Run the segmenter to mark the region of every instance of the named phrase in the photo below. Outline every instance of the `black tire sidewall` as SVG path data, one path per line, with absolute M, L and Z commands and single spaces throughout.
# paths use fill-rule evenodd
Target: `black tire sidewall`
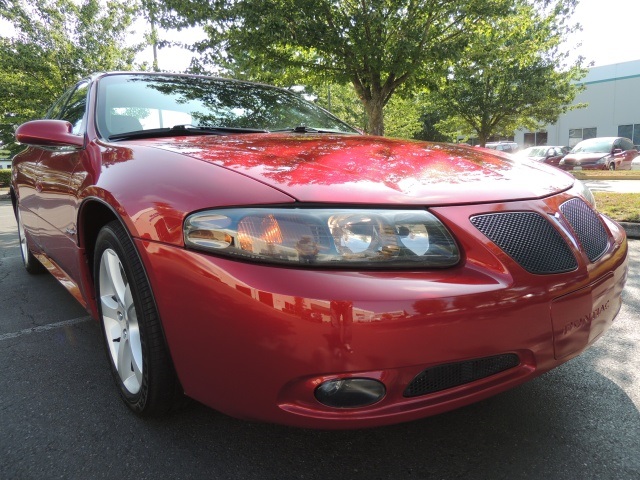
M 47 270 L 38 259 L 32 254 L 29 241 L 25 231 L 24 238 L 21 232 L 25 228 L 21 218 L 19 211 L 19 205 L 17 203 L 15 213 L 16 221 L 18 225 L 18 236 L 21 256 L 25 270 L 31 274 L 38 274 L 43 273 Z M 22 248 L 22 243 L 23 237 L 25 242 L 27 251 L 26 256 Z
M 99 321 L 102 334 L 103 344 L 113 377 L 118 387 L 120 394 L 129 407 L 137 413 L 142 413 L 146 410 L 149 391 L 149 356 L 147 340 L 148 336 L 147 328 L 149 315 L 155 315 L 155 312 L 146 311 L 140 297 L 140 289 L 146 288 L 150 295 L 150 290 L 146 278 L 140 279 L 140 275 L 136 276 L 133 271 L 136 267 L 141 268 L 141 264 L 136 254 L 132 243 L 123 228 L 117 223 L 113 222 L 102 228 L 97 238 L 95 250 L 93 267 L 96 299 L 99 315 Z M 135 394 L 130 393 L 123 384 L 110 353 L 101 306 L 99 277 L 100 265 L 103 253 L 108 249 L 113 250 L 119 258 L 130 286 L 139 327 L 142 353 L 142 380 L 140 390 Z M 140 285 L 141 280 L 145 284 Z

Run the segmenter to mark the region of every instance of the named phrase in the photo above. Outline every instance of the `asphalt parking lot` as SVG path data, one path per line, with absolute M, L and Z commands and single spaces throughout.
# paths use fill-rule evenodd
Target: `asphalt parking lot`
M 50 275 L 30 276 L 22 269 L 11 203 L 0 201 L 0 479 L 172 479 L 630 479 L 640 479 L 640 240 L 630 240 L 631 257 L 630 276 L 624 295 L 624 305 L 612 329 L 586 353 L 555 370 L 527 384 L 477 404 L 453 412 L 402 425 L 367 430 L 334 432 L 303 430 L 232 419 L 193 402 L 165 419 L 141 420 L 131 414 L 116 395 L 101 345 L 98 327 L 68 293 Z

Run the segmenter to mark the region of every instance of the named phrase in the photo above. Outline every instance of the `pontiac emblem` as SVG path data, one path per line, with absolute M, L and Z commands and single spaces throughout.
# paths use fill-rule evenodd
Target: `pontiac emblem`
M 609 308 L 609 300 L 607 302 L 595 308 L 592 312 L 566 324 L 563 330 L 562 335 L 566 335 L 574 330 L 590 324 L 596 320 L 603 313 Z

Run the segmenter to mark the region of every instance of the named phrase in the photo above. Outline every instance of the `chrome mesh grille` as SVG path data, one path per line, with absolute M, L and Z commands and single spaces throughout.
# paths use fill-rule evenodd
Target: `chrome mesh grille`
M 605 229 L 597 214 L 583 201 L 577 198 L 573 198 L 560 206 L 560 210 L 567 220 L 573 229 L 579 241 L 586 253 L 590 261 L 594 262 L 602 256 L 608 247 L 608 237 Z
M 490 376 L 520 365 L 519 357 L 515 354 L 504 354 L 495 356 L 427 368 L 416 376 L 409 384 L 404 392 L 404 397 L 413 397 L 432 393 L 462 385 Z
M 549 221 L 539 214 L 532 212 L 503 212 L 474 216 L 470 220 L 473 225 L 527 271 L 534 274 L 552 274 L 572 271 L 577 268 L 577 261 L 567 243 Z

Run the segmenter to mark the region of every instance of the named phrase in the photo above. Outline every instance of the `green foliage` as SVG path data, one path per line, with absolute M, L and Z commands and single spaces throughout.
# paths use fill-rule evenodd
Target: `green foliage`
M 490 136 L 511 132 L 522 127 L 533 129 L 537 126 L 555 122 L 559 115 L 567 111 L 576 95 L 583 87 L 577 81 L 587 73 L 581 66 L 582 58 L 571 65 L 565 65 L 567 54 L 559 51 L 560 44 L 576 28 L 565 25 L 575 5 L 575 0 L 555 0 L 542 6 L 522 0 L 516 3 L 516 12 L 508 17 L 481 20 L 478 24 L 474 35 L 459 58 L 451 59 L 447 73 L 432 89 L 432 100 L 445 119 L 437 125 L 439 129 L 453 136 L 475 135 L 483 145 Z
M 0 169 L 0 187 L 6 187 L 10 184 L 11 176 L 11 170 L 9 169 Z
M 362 104 L 357 97 L 353 89 L 349 85 L 329 84 L 321 84 L 311 88 L 317 98 L 316 103 L 352 126 L 362 130 L 366 129 L 367 120 L 366 113 Z
M 139 47 L 125 47 L 125 39 L 135 17 L 138 5 L 118 0 L 24 0 L 0 4 L 0 17 L 12 25 L 16 32 L 13 37 L 0 36 L 0 142 L 13 151 L 16 147 L 13 141 L 13 125 L 32 119 L 42 117 L 55 99 L 67 88 L 86 75 L 103 70 L 130 70 Z
M 309 92 L 315 97 L 315 102 L 349 124 L 365 132 L 368 122 L 367 113 L 362 103 L 358 98 L 353 88 L 348 85 L 323 84 L 309 88 Z M 387 105 L 384 111 L 385 133 L 389 136 L 403 138 L 414 138 L 423 126 L 421 120 L 422 108 L 420 99 L 416 97 L 407 97 L 395 95 Z
M 445 60 L 455 58 L 468 42 L 468 37 L 479 20 L 509 13 L 512 0 L 371 0 L 338 2 L 327 0 L 193 0 L 166 0 L 165 5 L 165 18 L 180 18 L 183 25 L 202 25 L 209 39 L 194 48 L 205 56 L 205 62 L 196 68 L 201 71 L 207 68 L 206 63 L 216 66 L 222 65 L 235 76 L 263 79 L 272 75 L 278 78 L 297 77 L 292 83 L 303 83 L 310 78 L 322 78 L 327 84 L 352 85 L 367 114 L 367 131 L 376 134 L 384 134 L 383 110 L 397 90 L 404 85 L 423 81 L 439 71 Z
M 384 112 L 385 132 L 388 136 L 403 138 L 414 138 L 421 130 L 423 126 L 421 120 L 422 108 L 418 96 L 414 97 L 404 97 L 396 94 L 389 102 Z

